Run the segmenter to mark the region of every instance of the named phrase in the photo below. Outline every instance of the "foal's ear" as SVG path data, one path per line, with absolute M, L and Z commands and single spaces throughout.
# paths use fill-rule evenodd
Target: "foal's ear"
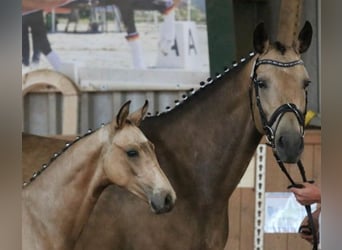
M 263 22 L 260 22 L 256 27 L 254 31 L 253 38 L 253 43 L 254 49 L 257 53 L 261 54 L 266 51 L 269 45 L 269 41 L 267 32 L 266 31 L 265 26 Z
M 129 109 L 131 101 L 129 100 L 121 107 L 116 117 L 116 127 L 119 129 L 123 127 L 126 121 L 129 114 Z
M 141 122 L 145 116 L 147 112 L 148 108 L 148 101 L 146 100 L 144 104 L 141 108 L 134 112 L 129 115 L 127 119 L 131 121 L 131 122 L 137 126 L 139 126 Z
M 306 52 L 309 47 L 311 43 L 313 31 L 312 27 L 310 22 L 306 21 L 304 26 L 300 32 L 298 38 L 297 50 L 299 53 L 303 53 Z

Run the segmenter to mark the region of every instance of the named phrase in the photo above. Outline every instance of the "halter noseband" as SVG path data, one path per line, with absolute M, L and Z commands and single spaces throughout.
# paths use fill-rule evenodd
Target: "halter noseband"
M 289 62 L 282 62 L 270 59 L 261 59 L 257 58 L 253 66 L 251 73 L 250 99 L 250 102 L 253 120 L 255 121 L 254 115 L 252 107 L 252 84 L 254 87 L 256 98 L 256 104 L 258 108 L 261 119 L 262 125 L 266 135 L 266 138 L 274 150 L 275 144 L 274 138 L 275 132 L 272 127 L 278 119 L 278 123 L 282 117 L 285 113 L 292 112 L 296 117 L 299 123 L 301 128 L 301 133 L 303 137 L 304 134 L 304 126 L 307 103 L 307 93 L 305 90 L 305 109 L 303 114 L 294 103 L 287 103 L 282 105 L 275 110 L 268 121 L 262 106 L 259 93 L 259 89 L 256 70 L 260 65 L 265 64 L 273 65 L 273 66 L 286 68 L 304 64 L 302 60 L 298 60 Z
M 265 64 L 273 65 L 273 66 L 286 68 L 304 64 L 302 60 L 297 60 L 289 62 L 283 62 L 277 61 L 270 59 L 261 59 L 257 58 L 253 66 L 251 73 L 251 83 L 249 91 L 250 99 L 250 103 L 252 115 L 253 120 L 255 121 L 253 110 L 252 97 L 252 85 L 254 85 L 255 92 L 256 98 L 256 102 L 259 112 L 261 119 L 262 125 L 265 132 L 266 137 L 268 141 L 268 145 L 272 147 L 274 156 L 279 166 L 291 183 L 290 187 L 295 187 L 299 188 L 304 187 L 300 184 L 295 183 L 289 174 L 285 167 L 283 162 L 280 159 L 275 149 L 275 132 L 272 127 L 278 119 L 278 123 L 285 113 L 292 112 L 296 117 L 299 123 L 301 128 L 301 133 L 304 137 L 304 132 L 305 116 L 307 108 L 307 92 L 305 89 L 305 108 L 303 113 L 299 110 L 295 104 L 291 103 L 287 103 L 282 105 L 275 110 L 268 121 L 265 113 L 262 107 L 259 92 L 259 88 L 257 78 L 256 70 L 260 65 Z M 316 231 L 314 225 L 313 218 L 310 205 L 304 205 L 308 216 L 309 224 L 313 238 L 313 250 L 317 250 L 318 242 Z M 297 163 L 303 182 L 308 182 L 313 183 L 313 181 L 308 181 L 306 177 L 304 167 L 300 159 Z M 277 125 L 275 129 L 276 131 Z

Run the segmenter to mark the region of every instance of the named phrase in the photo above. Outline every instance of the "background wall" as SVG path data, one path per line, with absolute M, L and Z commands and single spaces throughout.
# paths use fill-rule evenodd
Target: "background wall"
M 230 220 L 229 225 L 229 238 L 225 250 L 242 250 L 253 249 L 254 237 L 255 192 L 255 188 L 237 188 L 231 197 L 229 203 L 229 216 Z M 319 187 L 321 183 L 321 130 L 308 130 L 305 136 L 305 148 L 302 157 L 302 161 L 305 168 L 307 178 L 315 180 Z M 300 238 L 299 234 L 293 233 L 266 233 L 264 236 L 264 250 L 311 250 L 312 246 L 306 241 Z M 266 158 L 266 183 L 265 192 L 287 192 L 287 187 L 289 183 L 286 177 L 280 169 L 273 156 L 271 149 L 267 147 Z M 288 167 L 290 175 L 299 182 L 301 179 L 297 167 L 293 165 Z

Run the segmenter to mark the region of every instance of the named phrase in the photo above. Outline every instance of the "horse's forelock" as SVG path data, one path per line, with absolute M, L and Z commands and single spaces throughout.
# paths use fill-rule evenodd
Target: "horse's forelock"
M 282 43 L 278 41 L 276 41 L 275 43 L 274 41 L 274 45 L 273 43 L 275 49 L 281 53 L 283 55 L 284 55 L 287 49 L 285 45 Z

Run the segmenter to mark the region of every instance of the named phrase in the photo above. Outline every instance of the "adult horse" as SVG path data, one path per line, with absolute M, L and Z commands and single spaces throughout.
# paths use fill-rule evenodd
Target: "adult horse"
M 50 164 L 43 165 L 42 169 L 34 174 L 29 182 L 25 182 L 22 192 L 23 207 L 22 211 L 23 233 L 23 249 L 73 249 L 76 242 L 98 198 L 103 190 L 112 183 L 125 188 L 140 198 L 148 202 L 153 212 L 158 213 L 170 212 L 176 199 L 175 193 L 166 177 L 160 168 L 155 154 L 153 145 L 137 127 L 147 110 L 147 103 L 139 110 L 128 117 L 130 101 L 119 110 L 116 120 L 94 132 L 90 131 L 82 138 L 78 138 L 74 143 L 68 144 L 60 155 L 55 155 Z
M 299 54 L 306 52 L 311 42 L 312 26 L 307 22 L 299 34 L 298 41 L 294 41 L 293 46 L 287 47 L 280 42 L 270 43 L 263 24 L 258 25 L 254 32 L 254 46 L 256 53 L 250 53 L 249 59 L 242 59 L 240 63 L 234 63 L 232 68 L 227 68 L 215 78 L 200 83 L 201 87 L 198 91 L 194 90 L 184 96 L 184 100 L 175 102 L 176 107 L 162 114 L 145 119 L 141 124 L 141 129 L 156 146 L 157 157 L 177 194 L 177 204 L 172 212 L 160 217 L 152 216 L 146 212 L 146 207 L 131 195 L 115 187 L 110 187 L 103 192 L 77 244 L 76 249 L 137 249 L 141 250 L 180 249 L 224 249 L 228 234 L 228 220 L 227 211 L 229 198 L 244 173 L 251 158 L 266 128 L 268 137 L 273 143 L 280 160 L 290 163 L 296 162 L 300 157 L 303 147 L 303 119 L 306 109 L 306 89 L 310 80 Z M 115 206 L 119 201 L 121 206 Z

